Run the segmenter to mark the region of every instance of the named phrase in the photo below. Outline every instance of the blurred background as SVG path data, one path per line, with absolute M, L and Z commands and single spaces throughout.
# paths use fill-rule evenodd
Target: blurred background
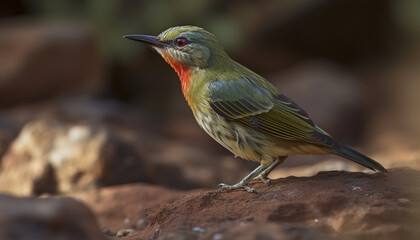
M 65 193 L 110 185 L 140 181 L 181 189 L 201 187 L 215 187 L 220 182 L 235 183 L 257 165 L 239 159 L 217 144 L 198 127 L 183 97 L 177 75 L 156 53 L 144 45 L 121 38 L 126 34 L 141 34 L 156 35 L 167 28 L 178 25 L 198 25 L 215 34 L 231 57 L 269 80 L 282 92 L 303 107 L 321 127 L 329 132 L 337 139 L 371 156 L 388 167 L 407 166 L 420 169 L 420 14 L 420 2 L 413 0 L 331 0 L 271 1 L 157 0 L 90 0 L 78 1 L 72 0 L 50 1 L 0 0 L 0 191 L 21 195 L 38 195 L 46 193 Z M 276 177 L 313 175 L 322 170 L 364 170 L 355 164 L 332 156 L 296 156 L 291 158 L 270 176 Z

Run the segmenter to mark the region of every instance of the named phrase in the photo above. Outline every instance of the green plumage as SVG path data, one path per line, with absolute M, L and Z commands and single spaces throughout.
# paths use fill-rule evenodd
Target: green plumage
M 265 79 L 257 80 L 247 76 L 236 80 L 228 80 L 226 81 L 216 80 L 209 83 L 210 105 L 217 113 L 226 118 L 244 125 L 266 134 L 287 140 L 301 141 L 306 142 L 329 146 L 333 145 L 332 139 L 324 132 L 321 133 L 309 117 L 306 112 L 288 98 L 276 91 L 270 91 L 259 83 Z M 324 139 L 327 139 L 331 141 L 322 142 Z
M 279 92 L 264 79 L 262 77 L 252 78 L 252 76 L 242 76 L 241 78 L 233 80 L 213 80 L 208 83 L 209 97 L 210 105 L 214 111 L 225 118 L 243 125 L 265 134 L 281 139 L 294 141 L 311 143 L 322 147 L 327 151 L 353 161 L 371 169 L 377 171 L 386 171 L 381 165 L 372 159 L 346 146 L 339 143 L 335 140 L 326 132 L 314 124 L 307 113 L 294 102 Z
M 183 91 L 200 126 L 213 138 L 236 155 L 249 160 L 260 162 L 261 166 L 256 169 L 240 182 L 234 185 L 221 184 L 221 189 L 229 189 L 244 188 L 248 191 L 255 191 L 247 186 L 248 182 L 254 178 L 258 178 L 266 183 L 270 183 L 266 176 L 289 155 L 298 154 L 326 154 L 330 153 L 338 155 L 376 171 L 387 171 L 380 164 L 368 157 L 337 142 L 325 131 L 318 127 L 304 110 L 291 100 L 281 93 L 271 84 L 262 77 L 231 59 L 220 44 L 212 34 L 198 27 L 186 26 L 170 28 L 156 37 L 156 41 L 150 40 L 150 36 L 131 36 L 128 38 L 148 43 L 154 46 L 165 59 L 170 62 L 180 76 L 183 85 L 188 87 Z M 179 42 L 185 43 L 180 46 Z

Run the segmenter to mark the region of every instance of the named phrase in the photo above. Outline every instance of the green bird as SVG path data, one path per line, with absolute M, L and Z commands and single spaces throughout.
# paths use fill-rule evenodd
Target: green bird
M 157 37 L 145 35 L 126 35 L 125 38 L 146 43 L 152 47 L 169 63 L 179 76 L 181 82 L 183 94 L 191 109 L 198 124 L 215 140 L 234 154 L 244 159 L 261 163 L 258 167 L 238 183 L 231 185 L 221 183 L 218 188 L 222 190 L 244 189 L 249 192 L 257 192 L 247 184 L 254 179 L 258 179 L 268 185 L 270 184 L 269 173 L 290 155 L 303 154 L 335 154 L 355 162 L 375 171 L 386 172 L 385 168 L 380 164 L 372 159 L 334 140 L 330 135 L 315 124 L 310 118 L 306 111 L 280 92 L 264 78 L 231 59 L 213 34 L 201 28 L 193 26 L 179 26 L 170 28 L 161 33 Z

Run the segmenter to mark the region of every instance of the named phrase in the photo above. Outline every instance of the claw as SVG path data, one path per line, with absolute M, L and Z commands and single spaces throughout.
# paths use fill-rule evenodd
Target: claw
M 253 193 L 257 193 L 257 191 L 253 188 L 247 186 L 243 186 L 244 189 L 248 192 Z
M 257 191 L 253 188 L 247 186 L 250 181 L 254 179 L 258 179 L 260 180 L 267 185 L 271 185 L 271 180 L 267 177 L 270 172 L 277 166 L 286 159 L 287 155 L 282 157 L 278 157 L 270 166 L 266 167 L 265 167 L 261 164 L 243 179 L 240 182 L 233 185 L 229 185 L 222 183 L 218 185 L 218 189 L 221 190 L 231 190 L 240 189 L 242 188 L 251 193 L 256 193 Z
M 225 190 L 233 190 L 242 188 L 246 190 L 248 192 L 252 193 L 256 193 L 257 191 L 253 188 L 249 187 L 245 185 L 240 182 L 241 183 L 233 184 L 235 185 L 230 185 L 222 183 L 218 185 L 218 188 L 220 191 Z
M 247 176 L 239 182 L 233 185 L 229 185 L 222 183 L 218 185 L 219 190 L 233 190 L 242 188 L 251 193 L 256 193 L 256 190 L 253 188 L 247 186 L 250 181 L 256 176 L 259 175 L 264 169 L 262 164 L 255 169 Z
M 261 172 L 254 178 L 252 179 L 260 180 L 264 183 L 269 186 L 271 185 L 271 179 L 268 178 L 268 176 L 272 170 L 276 167 L 286 159 L 286 157 L 280 157 L 276 159 L 270 166 L 266 168 Z
M 259 175 L 253 179 L 260 180 L 265 184 L 268 186 L 272 185 L 271 184 L 271 179 L 270 179 L 265 175 L 261 174 Z

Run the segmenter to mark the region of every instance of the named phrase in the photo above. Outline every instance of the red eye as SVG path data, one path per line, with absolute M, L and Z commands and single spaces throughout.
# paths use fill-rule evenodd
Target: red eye
M 176 41 L 177 46 L 181 47 L 186 45 L 187 43 L 187 39 L 182 37 L 181 38 L 177 38 Z

